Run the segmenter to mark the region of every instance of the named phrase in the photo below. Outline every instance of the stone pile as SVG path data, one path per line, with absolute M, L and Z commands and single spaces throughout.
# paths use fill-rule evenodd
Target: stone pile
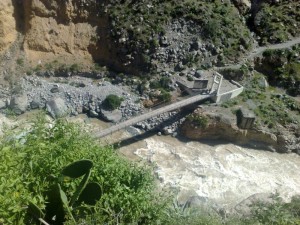
M 151 56 L 157 68 L 163 68 L 179 72 L 185 69 L 189 63 L 199 62 L 203 66 L 209 68 L 215 65 L 223 65 L 219 63 L 221 63 L 223 56 L 222 49 L 217 47 L 212 44 L 199 39 L 201 32 L 201 28 L 192 21 L 187 21 L 183 19 L 179 19 L 173 21 L 168 27 L 164 36 L 160 37 L 159 45 L 156 50 L 155 53 Z
M 27 110 L 38 109 L 46 109 L 52 117 L 59 117 L 67 115 L 75 116 L 81 113 L 85 113 L 92 117 L 98 117 L 113 122 L 117 122 L 122 119 L 126 119 L 140 113 L 142 109 L 141 105 L 138 101 L 138 97 L 127 92 L 126 88 L 119 85 L 117 86 L 113 85 L 109 82 L 103 81 L 96 83 L 91 79 L 82 77 L 62 78 L 56 78 L 56 80 L 48 80 L 35 76 L 22 78 L 20 93 L 11 94 L 11 96 L 7 95 L 0 100 L 0 110 L 3 111 L 9 109 L 15 114 L 19 115 L 23 113 Z M 113 94 L 123 98 L 124 100 L 119 108 L 113 112 L 110 111 L 106 112 L 102 109 L 102 103 L 108 94 Z M 107 114 L 110 114 L 110 118 L 108 118 Z
M 5 92 L 0 99 L 0 111 L 4 112 L 8 112 L 18 115 L 30 110 L 39 109 L 45 109 L 53 118 L 57 118 L 65 116 L 75 116 L 79 114 L 84 113 L 91 117 L 98 118 L 108 122 L 117 123 L 141 114 L 146 111 L 140 103 L 140 97 L 127 90 L 131 89 L 121 84 L 114 85 L 107 81 L 96 82 L 92 79 L 83 77 L 64 78 L 60 77 L 51 79 L 45 79 L 38 76 L 31 76 L 22 78 L 19 92 L 11 95 Z M 168 112 L 139 123 L 135 127 L 147 131 L 155 129 L 159 131 L 159 134 L 171 135 L 176 136 L 179 125 L 185 120 L 180 118 L 178 112 Z M 108 94 L 113 94 L 121 97 L 124 99 L 119 108 L 112 111 L 106 110 L 102 107 L 102 103 Z

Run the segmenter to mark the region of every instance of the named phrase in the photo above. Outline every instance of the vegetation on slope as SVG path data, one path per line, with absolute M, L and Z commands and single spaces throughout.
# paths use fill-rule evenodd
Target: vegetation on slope
M 111 2 L 111 5 L 108 9 L 108 11 L 113 29 L 113 35 L 118 38 L 125 38 L 128 42 L 128 46 L 131 50 L 135 48 L 144 49 L 145 54 L 159 46 L 159 37 L 164 35 L 165 26 L 174 19 L 183 18 L 187 20 L 193 20 L 198 24 L 202 31 L 200 35 L 205 40 L 212 43 L 218 47 L 224 49 L 224 55 L 233 58 L 240 55 L 241 45 L 245 49 L 251 48 L 251 39 L 249 31 L 239 15 L 237 9 L 230 2 L 218 0 L 214 1 L 204 0 L 206 1 L 187 0 L 181 1 L 169 0 L 163 1 L 157 0 L 143 1 L 119 0 Z
M 261 6 L 259 11 L 255 14 L 253 20 L 254 31 L 260 38 L 259 43 L 264 45 L 268 43 L 276 43 L 285 41 L 300 34 L 300 2 L 297 0 L 284 0 L 274 4 L 273 0 L 272 3 L 263 2 Z
M 101 147 L 78 127 L 76 125 L 67 123 L 63 121 L 57 121 L 53 128 L 47 128 L 44 118 L 42 116 L 34 125 L 32 130 L 25 136 L 13 138 L 12 134 L 7 134 L 7 136 L 2 138 L 0 148 L 0 156 L 3 162 L 0 166 L 1 179 L 0 186 L 0 224 L 34 224 L 36 220 L 27 214 L 27 207 L 30 201 L 44 209 L 47 201 L 45 193 L 53 182 L 53 176 L 59 175 L 62 168 L 77 160 L 86 159 L 92 160 L 94 164 L 92 171 L 90 181 L 100 183 L 103 194 L 101 198 L 93 208 L 87 208 L 87 214 L 74 213 L 74 217 L 78 223 L 82 220 L 88 220 L 93 218 L 99 224 L 107 223 L 112 224 L 119 222 L 127 224 L 136 223 L 149 224 L 160 216 L 162 206 L 164 201 L 158 201 L 159 196 L 154 194 L 153 178 L 148 170 L 137 166 L 128 162 L 121 158 L 109 147 Z M 64 179 L 60 183 L 63 190 L 68 190 L 66 193 L 69 198 L 75 190 L 78 185 L 74 179 Z
M 293 123 L 296 124 L 300 122 L 300 103 L 295 100 L 291 97 L 287 95 L 281 90 L 271 87 L 266 88 L 261 85 L 264 81 L 264 75 L 256 72 L 253 77 L 244 80 L 245 86 L 245 90 L 241 95 L 236 98 L 226 102 L 221 105 L 227 108 L 232 107 L 235 111 L 236 107 L 234 106 L 249 108 L 254 111 L 257 117 L 256 121 L 257 127 L 266 127 L 270 129 L 276 129 L 277 125 L 281 125 L 285 126 Z
M 268 80 L 272 85 L 285 88 L 290 95 L 296 96 L 300 94 L 300 60 L 299 56 L 300 52 L 300 45 L 292 47 L 294 49 L 288 49 L 268 50 L 264 52 L 263 57 L 260 63 L 256 65 L 256 69 L 261 72 L 265 74 L 268 78 Z
M 103 102 L 104 109 L 105 108 L 109 110 L 114 110 L 118 108 L 121 104 L 124 99 L 123 98 L 116 95 L 111 94 L 107 96 Z

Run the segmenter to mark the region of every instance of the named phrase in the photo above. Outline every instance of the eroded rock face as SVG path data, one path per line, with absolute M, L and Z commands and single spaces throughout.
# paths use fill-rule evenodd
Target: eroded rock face
M 9 48 L 12 43 L 16 40 L 17 36 L 16 26 L 16 22 L 14 16 L 14 7 L 12 1 L 13 0 L 1 0 L 0 3 L 0 53 Z
M 197 123 L 190 120 L 186 120 L 182 125 L 180 129 L 182 135 L 191 139 L 197 140 L 202 139 L 224 140 L 243 145 L 249 145 L 253 147 L 259 148 L 263 148 L 268 150 L 280 152 L 297 152 L 300 150 L 299 147 L 300 139 L 293 135 L 284 128 L 282 126 L 281 133 L 270 133 L 269 131 L 256 129 L 256 128 L 245 130 L 241 129 L 237 126 L 236 117 L 230 112 L 223 109 L 225 112 L 219 112 L 212 109 L 205 110 L 203 109 L 197 109 L 194 113 L 194 115 L 199 115 L 206 118 L 208 122 L 206 127 L 200 127 Z
M 30 0 L 24 2 L 25 16 L 25 28 L 26 32 L 24 44 L 24 48 L 29 58 L 34 61 L 41 60 L 51 60 L 58 56 L 61 56 L 68 60 L 74 58 L 80 60 L 84 58 L 90 59 L 94 57 L 89 50 L 97 45 L 98 26 L 102 25 L 104 18 L 97 17 L 96 8 L 96 1 L 84 1 L 85 3 L 81 1 L 61 1 L 57 0 L 53 1 L 39 0 Z

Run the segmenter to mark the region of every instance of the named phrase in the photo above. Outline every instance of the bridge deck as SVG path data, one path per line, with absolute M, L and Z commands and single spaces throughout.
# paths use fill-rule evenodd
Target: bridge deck
M 164 107 L 157 109 L 130 119 L 122 122 L 116 125 L 112 126 L 97 133 L 95 135 L 96 138 L 104 137 L 105 136 L 129 126 L 136 124 L 139 122 L 143 121 L 166 112 L 176 110 L 176 109 L 184 107 L 202 100 L 207 99 L 211 97 L 211 95 L 196 95 L 186 99 L 185 99 L 175 103 L 173 103 Z

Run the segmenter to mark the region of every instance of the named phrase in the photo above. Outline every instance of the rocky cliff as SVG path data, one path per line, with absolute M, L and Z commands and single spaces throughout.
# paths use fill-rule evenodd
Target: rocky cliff
M 1 15 L 3 19 L 0 24 L 0 53 L 9 48 L 10 44 L 14 42 L 18 32 L 23 36 L 22 48 L 25 54 L 25 58 L 32 67 L 42 64 L 58 61 L 67 64 L 92 64 L 96 62 L 100 64 L 112 67 L 116 70 L 138 74 L 142 71 L 149 71 L 150 65 L 154 68 L 163 66 L 167 63 L 172 67 L 195 63 L 199 63 L 205 66 L 212 66 L 211 60 L 215 64 L 226 62 L 226 59 L 233 59 L 246 53 L 245 49 L 250 48 L 253 41 L 248 30 L 238 16 L 238 12 L 232 4 L 219 2 L 213 3 L 207 3 L 196 5 L 196 11 L 191 13 L 197 17 L 185 15 L 190 6 L 187 2 L 179 3 L 178 8 L 173 4 L 166 9 L 164 5 L 169 6 L 168 2 L 162 4 L 158 1 L 154 0 L 147 4 L 127 1 L 99 0 L 72 0 L 64 1 L 28 0 L 24 1 L 14 0 L 6 0 L 1 2 Z M 232 24 L 218 16 L 212 24 L 208 23 L 210 14 L 216 14 L 220 11 L 232 20 Z M 227 38 L 221 37 L 217 28 L 223 22 L 222 31 Z M 216 41 L 209 40 L 213 36 Z M 240 31 L 245 35 L 240 37 Z M 200 11 L 206 13 L 201 15 Z M 217 53 L 221 54 L 219 59 Z
M 181 126 L 181 134 L 186 137 L 196 140 L 202 139 L 213 140 L 224 140 L 243 145 L 248 145 L 262 149 L 262 148 L 273 151 L 284 152 L 298 151 L 300 144 L 300 130 L 298 126 L 297 128 L 288 130 L 282 126 L 280 131 L 271 133 L 265 129 L 261 129 L 255 126 L 251 129 L 244 130 L 239 128 L 237 125 L 237 120 L 235 115 L 228 109 L 216 107 L 206 107 L 195 110 L 192 116 L 187 119 Z M 204 118 L 208 121 L 206 124 L 200 123 L 198 118 Z
M 63 1 L 29 0 L 24 2 L 24 29 L 25 33 L 24 42 L 24 49 L 28 58 L 33 62 L 42 61 L 51 61 L 56 59 L 62 58 L 65 63 L 80 63 L 84 64 L 96 60 L 100 60 L 104 62 L 108 61 L 113 53 L 111 46 L 107 37 L 108 24 L 106 15 L 100 15 L 100 9 L 98 12 L 98 3 L 92 0 L 84 1 Z
M 111 37 L 109 19 L 105 9 L 106 1 L 88 0 L 74 0 L 62 1 L 56 0 L 52 1 L 42 0 L 28 0 L 24 1 L 12 0 L 5 0 L 0 2 L 0 54 L 5 52 L 16 39 L 18 32 L 22 36 L 23 40 L 20 48 L 24 49 L 25 57 L 31 67 L 34 67 L 40 64 L 51 63 L 54 61 L 69 65 L 76 63 L 76 64 L 93 66 L 95 62 L 100 64 L 114 67 L 117 70 L 132 71 L 131 66 L 124 66 L 124 55 L 119 50 L 118 45 Z
M 16 40 L 17 36 L 16 21 L 14 16 L 15 11 L 13 3 L 11 0 L 2 0 L 0 3 L 0 53 L 7 49 L 12 43 Z

